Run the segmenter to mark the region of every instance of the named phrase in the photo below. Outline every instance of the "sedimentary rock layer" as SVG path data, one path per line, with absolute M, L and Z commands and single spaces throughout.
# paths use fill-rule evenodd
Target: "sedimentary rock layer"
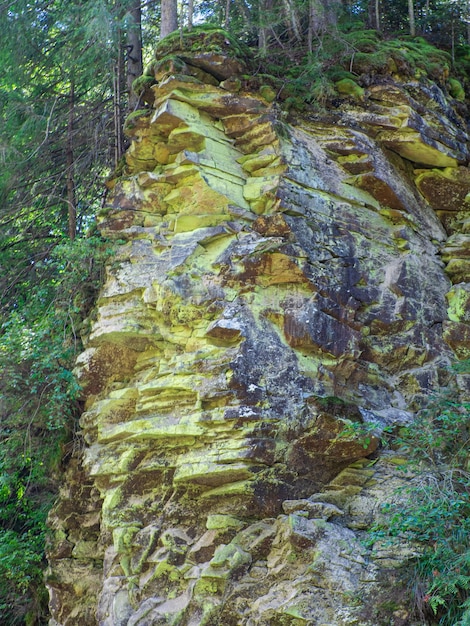
M 403 480 L 390 455 L 377 456 L 380 428 L 407 422 L 445 378 L 450 361 L 468 356 L 470 317 L 468 195 L 470 188 L 466 128 L 437 88 L 416 84 L 373 86 L 362 105 L 345 100 L 341 109 L 322 118 L 288 121 L 275 105 L 221 73 L 221 59 L 197 54 L 185 75 L 163 74 L 146 99 L 153 104 L 126 123 L 130 144 L 124 174 L 112 181 L 106 206 L 98 221 L 102 234 L 116 243 L 77 372 L 87 405 L 81 423 L 85 445 L 82 453 L 71 462 L 59 501 L 49 517 L 54 534 L 49 550 L 52 624 L 57 626 L 244 625 L 248 626 L 380 624 L 377 607 L 387 587 L 380 582 L 386 570 L 389 582 L 407 555 L 376 550 L 372 558 L 360 542 L 361 534 L 373 521 L 381 501 Z M 387 616 L 387 624 L 411 624 L 405 606 Z

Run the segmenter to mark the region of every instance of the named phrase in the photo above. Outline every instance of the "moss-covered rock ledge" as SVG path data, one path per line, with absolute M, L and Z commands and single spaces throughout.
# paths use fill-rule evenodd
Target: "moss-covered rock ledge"
M 246 70 L 227 36 L 217 31 L 200 51 L 191 39 L 163 41 L 151 76 L 140 83 L 147 107 L 125 126 L 131 142 L 123 174 L 109 183 L 108 203 L 99 218 L 101 233 L 115 241 L 115 251 L 77 371 L 87 407 L 81 418 L 84 446 L 70 465 L 58 503 L 50 515 L 49 585 L 53 626 L 247 625 L 417 626 L 405 591 L 390 598 L 390 580 L 401 592 L 400 567 L 410 556 L 409 550 L 366 549 L 361 541 L 384 501 L 406 478 L 397 469 L 392 455 L 378 451 L 380 429 L 406 424 L 445 378 L 449 362 L 468 355 L 470 289 L 465 270 L 469 255 L 469 214 L 468 128 L 440 87 L 415 80 L 370 84 L 358 100 L 345 93 L 334 111 L 288 123 L 275 101 L 246 78 Z

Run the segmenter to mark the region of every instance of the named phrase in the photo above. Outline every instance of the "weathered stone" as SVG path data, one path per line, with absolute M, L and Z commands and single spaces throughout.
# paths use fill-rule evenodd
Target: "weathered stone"
M 459 283 L 466 283 L 470 278 L 470 234 L 457 232 L 450 236 L 447 240 L 441 252 L 442 258 L 447 263 L 446 272 L 454 284 Z
M 282 508 L 287 515 L 299 511 L 303 511 L 307 513 L 310 518 L 317 518 L 327 520 L 333 517 L 344 515 L 343 511 L 334 505 L 326 503 L 312 501 L 308 499 L 303 499 L 299 500 L 287 500 L 283 502 Z
M 214 569 L 227 569 L 234 574 L 246 566 L 251 562 L 251 557 L 249 553 L 244 551 L 241 547 L 234 543 L 232 543 L 225 546 L 219 546 L 210 562 L 210 567 Z M 207 572 L 206 570 L 206 576 L 210 576 Z
M 233 540 L 233 543 L 240 546 L 244 550 L 251 555 L 252 559 L 255 560 L 266 558 L 270 550 L 276 534 L 275 524 L 271 524 L 266 521 L 262 521 L 251 525 L 247 528 L 236 535 Z
M 295 548 L 305 548 L 314 546 L 317 542 L 321 534 L 323 529 L 321 524 L 317 524 L 314 520 L 310 520 L 301 515 L 290 514 L 288 517 L 288 521 L 290 529 L 290 540 Z
M 449 168 L 417 171 L 416 184 L 419 190 L 435 210 L 440 211 L 447 211 L 456 212 L 470 209 L 467 200 L 467 196 L 470 192 L 470 170 L 466 167 L 447 167 Z
M 460 360 L 470 359 L 470 325 L 466 323 L 462 323 L 449 321 L 445 323 L 443 336 L 445 340 L 455 353 Z
M 401 133 L 394 131 L 383 131 L 380 135 L 381 142 L 388 148 L 395 151 L 403 157 L 415 163 L 435 166 L 444 168 L 449 167 L 457 167 L 465 158 L 464 153 L 459 151 L 449 151 L 439 141 L 416 132 L 411 132 Z
M 454 286 L 446 295 L 448 303 L 448 316 L 450 321 L 459 322 L 470 323 L 470 283 L 462 283 Z
M 156 69 L 161 81 L 152 87 L 151 109 L 132 117 L 126 128 L 130 139 L 126 175 L 112 182 L 98 224 L 116 247 L 76 369 L 86 406 L 80 422 L 86 447 L 70 463 L 61 495 L 50 515 L 49 584 L 53 626 L 188 626 L 313 624 L 377 626 L 376 613 L 365 610 L 378 594 L 387 594 L 383 568 L 397 568 L 412 556 L 408 545 L 395 553 L 379 544 L 373 554 L 361 544 L 361 534 L 380 518 L 380 504 L 409 479 L 378 446 L 384 428 L 408 425 L 439 384 L 443 369 L 454 358 L 469 358 L 469 224 L 466 214 L 469 186 L 466 126 L 438 91 L 416 84 L 374 85 L 357 100 L 328 113 L 328 123 L 311 119 L 281 124 L 269 93 L 250 93 L 237 73 L 241 66 L 219 32 L 216 52 L 180 49 L 178 33 Z M 403 603 L 383 621 L 416 626 Z M 443 213 L 454 216 L 450 238 L 440 222 Z M 431 167 L 413 172 L 402 158 Z M 461 393 L 468 393 L 469 382 L 460 376 Z
M 386 207 L 398 210 L 405 210 L 405 207 L 403 203 L 397 196 L 394 190 L 385 182 L 373 174 L 362 174 L 355 178 L 354 184 L 370 193 L 379 202 L 382 207 Z

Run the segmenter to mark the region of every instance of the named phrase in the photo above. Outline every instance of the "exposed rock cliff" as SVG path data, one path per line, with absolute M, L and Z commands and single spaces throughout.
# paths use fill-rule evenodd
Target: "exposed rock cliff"
M 86 446 L 70 464 L 60 498 L 49 519 L 55 534 L 49 550 L 52 624 L 64 626 L 237 625 L 413 625 L 402 589 L 390 600 L 399 565 L 407 556 L 383 548 L 371 552 L 361 544 L 362 534 L 404 477 L 395 470 L 393 454 L 377 455 L 378 437 L 343 436 L 344 420 L 381 426 L 406 423 L 444 379 L 449 362 L 469 356 L 470 332 L 470 221 L 468 213 L 470 178 L 467 127 L 438 87 L 414 82 L 373 85 L 359 102 L 346 99 L 327 115 L 287 122 L 267 90 L 253 91 L 239 77 L 242 66 L 221 54 L 181 54 L 155 66 L 157 82 L 143 93 L 150 108 L 131 117 L 126 126 L 130 142 L 124 174 L 114 180 L 99 226 L 116 248 L 77 370 L 87 404 L 81 422 Z

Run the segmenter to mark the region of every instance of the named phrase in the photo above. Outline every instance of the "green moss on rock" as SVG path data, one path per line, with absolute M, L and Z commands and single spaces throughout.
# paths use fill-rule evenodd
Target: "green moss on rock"
M 262 85 L 259 90 L 260 94 L 263 98 L 265 100 L 270 103 L 274 101 L 276 97 L 276 93 L 275 91 L 271 86 L 267 85 Z
M 450 291 L 446 295 L 448 303 L 448 315 L 450 320 L 457 322 L 463 322 L 470 323 L 470 288 L 465 283 L 463 284 L 457 285 Z
M 210 53 L 223 54 L 233 58 L 238 58 L 243 59 L 250 58 L 251 54 L 250 49 L 241 42 L 226 31 L 218 27 L 208 25 L 194 26 L 191 30 L 183 29 L 182 35 L 178 30 L 163 39 L 157 44 L 156 51 L 157 58 L 162 58 L 183 51 L 185 55 L 193 53 Z
M 155 80 L 153 76 L 149 76 L 144 74 L 136 79 L 132 84 L 132 89 L 135 94 L 139 96 L 143 94 L 145 90 L 155 84 Z
M 152 110 L 146 109 L 139 109 L 129 114 L 126 119 L 124 125 L 124 134 L 130 134 L 132 133 L 144 122 L 146 126 L 146 118 L 148 118 Z
M 451 77 L 448 82 L 449 86 L 449 94 L 457 100 L 461 102 L 465 101 L 465 91 L 460 81 L 456 79 Z
M 362 100 L 364 98 L 365 90 L 355 81 L 349 78 L 343 78 L 335 83 L 336 90 L 341 94 L 350 96 L 356 99 Z

